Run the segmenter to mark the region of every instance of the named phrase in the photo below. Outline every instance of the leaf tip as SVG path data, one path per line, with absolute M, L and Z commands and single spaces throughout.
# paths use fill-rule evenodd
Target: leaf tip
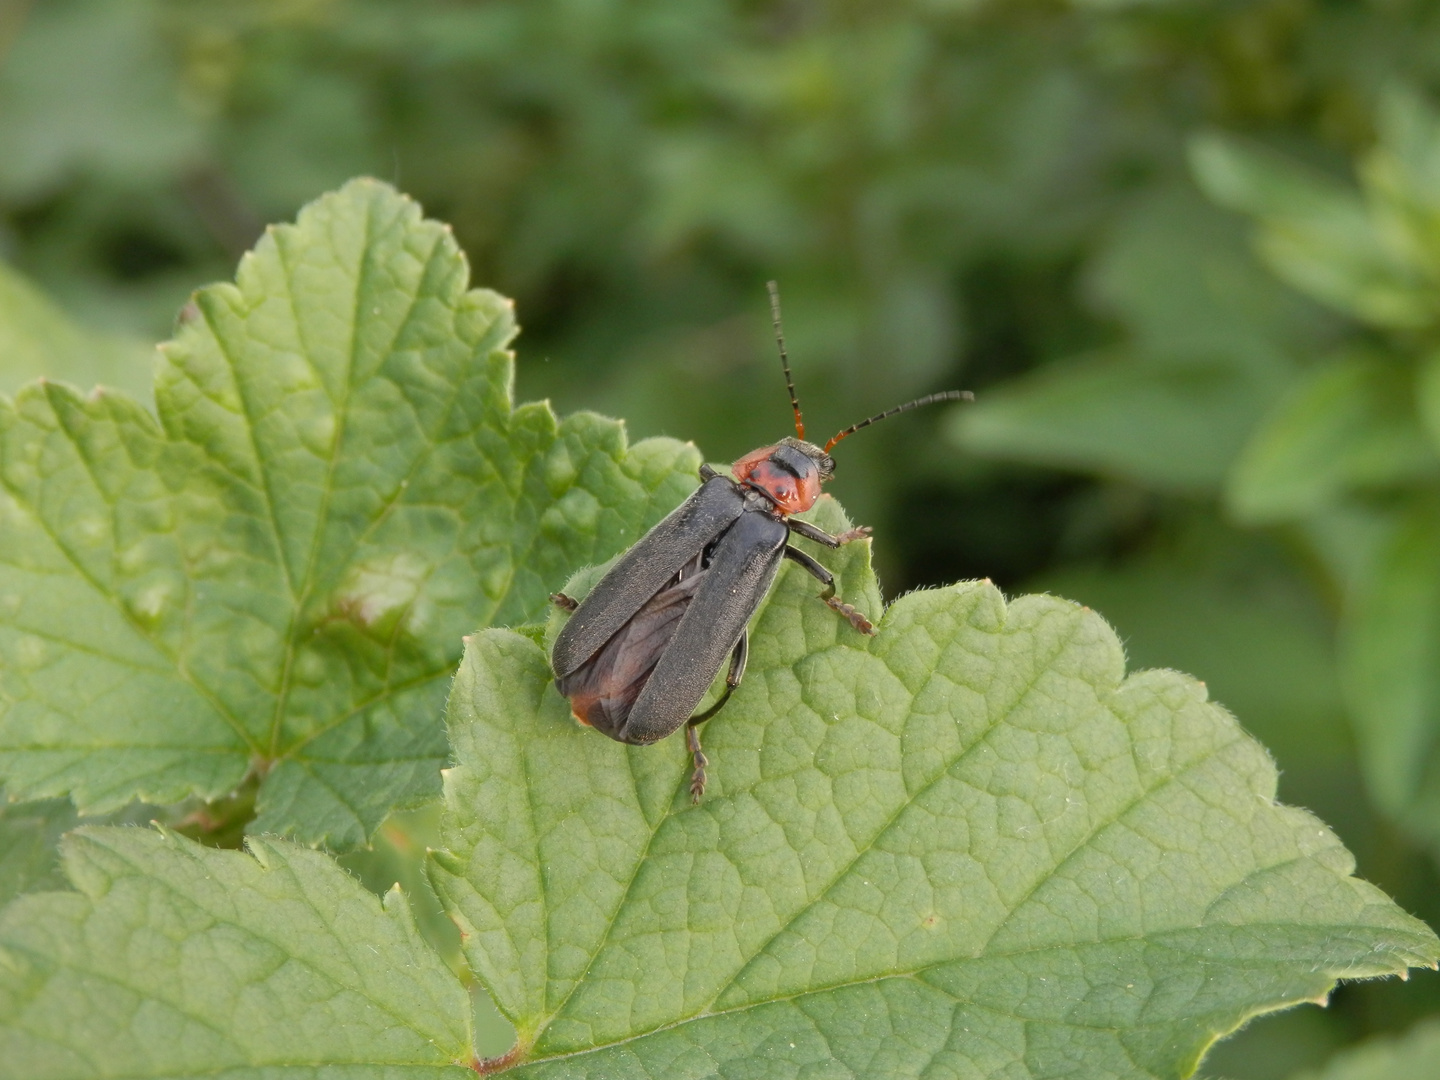
M 399 881 L 395 881 L 386 892 L 382 898 L 382 907 L 387 913 L 392 915 L 408 913 L 408 906 L 402 886 Z M 405 910 L 401 911 L 402 906 Z
M 180 329 L 194 324 L 200 321 L 202 314 L 198 301 L 198 293 L 192 293 L 190 297 L 177 313 L 176 320 L 176 328 Z M 161 350 L 166 350 L 169 342 L 160 344 Z

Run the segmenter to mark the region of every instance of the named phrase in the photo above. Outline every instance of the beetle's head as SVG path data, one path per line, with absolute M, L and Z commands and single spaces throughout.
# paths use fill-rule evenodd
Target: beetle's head
M 833 477 L 834 461 L 821 447 L 797 438 L 787 437 L 776 444 L 755 450 L 735 462 L 731 469 L 737 481 L 764 493 L 783 515 L 800 513 L 811 508 L 820 495 L 821 484 Z

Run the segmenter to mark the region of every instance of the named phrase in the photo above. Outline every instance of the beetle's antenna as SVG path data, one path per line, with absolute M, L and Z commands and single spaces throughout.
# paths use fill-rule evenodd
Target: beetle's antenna
M 772 312 L 772 316 L 777 342 L 795 419 L 798 438 L 804 440 L 805 430 L 802 414 L 796 394 L 790 369 L 783 335 L 777 282 L 772 280 L 767 283 Z
M 969 391 L 947 391 L 927 395 L 870 417 L 843 430 L 830 439 L 823 448 L 826 453 L 838 442 L 861 429 L 896 414 L 907 411 L 929 404 L 942 401 L 974 401 L 974 394 Z

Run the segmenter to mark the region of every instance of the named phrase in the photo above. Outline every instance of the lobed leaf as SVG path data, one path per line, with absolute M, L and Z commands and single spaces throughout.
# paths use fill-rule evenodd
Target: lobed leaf
M 105 811 L 137 797 L 160 803 L 226 794 L 248 774 L 261 777 L 254 829 L 343 846 L 363 841 L 391 809 L 433 797 L 447 752 L 440 714 L 463 634 L 476 626 L 525 622 L 541 614 L 548 591 L 577 566 L 607 558 L 694 486 L 695 450 L 666 439 L 628 447 L 620 424 L 584 413 L 558 423 L 545 403 L 512 407 L 512 305 L 491 291 L 467 291 L 467 266 L 447 227 L 421 219 L 419 208 L 384 184 L 361 179 L 305 208 L 295 225 L 273 229 L 241 263 L 236 281 L 197 292 L 161 357 L 156 380 L 157 419 L 126 397 L 40 382 L 0 410 L 0 770 L 16 797 L 71 793 L 83 812 Z
M 136 828 L 86 827 L 72 833 L 61 843 L 66 872 L 77 891 L 23 896 L 0 913 L 0 1077 L 17 1080 L 182 1080 L 220 1075 L 240 1080 L 297 1076 L 360 1080 L 412 1080 L 469 1077 L 470 1003 L 463 987 L 419 935 L 398 889 L 381 901 L 337 867 L 329 857 L 282 841 L 250 841 L 250 854 L 201 847 L 174 834 Z
M 885 1075 L 1155 1077 L 1188 1075 L 1211 1042 L 1257 1013 L 1324 997 L 1337 979 L 1393 974 L 1440 957 L 1436 936 L 1352 874 L 1353 862 L 1330 831 L 1308 813 L 1275 804 L 1274 764 L 1194 680 L 1163 670 L 1125 675 L 1120 643 L 1092 611 L 1046 596 L 1006 602 L 985 582 L 908 595 L 886 610 L 878 637 L 864 640 L 816 600 L 814 581 L 788 566 L 753 626 L 749 673 L 729 706 L 704 730 L 712 787 L 700 807 L 688 804 L 689 760 L 680 739 L 630 748 L 578 727 L 552 686 L 545 654 L 529 639 L 496 629 L 470 639 L 448 715 L 458 763 L 446 776 L 445 850 L 434 858 L 437 890 L 466 934 L 465 955 L 519 1033 L 513 1059 L 526 1077 Z M 840 571 L 841 595 L 869 612 L 879 608 L 864 544 L 822 557 Z M 833 504 L 820 506 L 821 525 L 844 527 Z

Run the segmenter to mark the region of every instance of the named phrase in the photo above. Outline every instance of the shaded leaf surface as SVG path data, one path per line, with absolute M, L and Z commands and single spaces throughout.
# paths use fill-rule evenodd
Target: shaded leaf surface
M 1366 776 L 1377 803 L 1413 832 L 1440 850 L 1440 566 L 1435 557 L 1440 548 L 1440 509 L 1422 503 L 1413 509 L 1380 552 L 1352 602 L 1342 640 L 1342 658 Z
M 51 799 L 26 802 L 0 802 L 0 904 L 8 903 L 13 897 L 32 889 L 62 887 L 64 882 L 59 871 L 56 846 L 62 834 L 76 825 L 76 814 L 68 799 Z
M 51 191 L 76 171 L 90 170 L 132 182 L 168 177 L 201 154 L 201 127 L 172 91 L 177 67 L 157 32 L 162 17 L 158 6 L 142 0 L 123 0 L 119 3 L 48 5 L 35 11 L 0 70 L 0 191 L 9 196 L 34 197 Z M 56 124 L 52 109 L 60 110 L 67 120 Z
M 984 393 L 976 404 L 955 414 L 950 431 L 967 451 L 1075 470 L 1093 471 L 1168 491 L 1212 491 L 1220 486 L 1253 428 L 1290 378 L 1293 353 L 1309 349 L 1324 321 L 1310 305 L 1273 280 L 1247 250 L 1233 221 L 1188 190 L 1179 187 L 1152 195 L 1133 208 L 1088 268 L 1085 283 L 1093 303 L 1128 327 L 1131 343 L 1127 347 L 1046 366 Z
M 390 810 L 435 793 L 446 750 L 440 714 L 462 635 L 475 626 L 535 619 L 551 589 L 576 566 L 610 556 L 694 486 L 695 451 L 665 439 L 628 447 L 620 424 L 583 414 L 558 423 L 546 404 L 512 407 L 511 304 L 492 292 L 467 290 L 467 267 L 449 232 L 387 186 L 362 179 L 306 208 L 296 225 L 273 229 L 241 264 L 236 281 L 197 292 L 175 341 L 164 347 L 155 385 L 159 422 L 132 400 L 105 392 L 82 397 L 63 385 L 37 384 L 0 410 L 0 768 L 19 797 L 71 793 L 82 810 L 102 811 L 137 797 L 160 803 L 227 793 L 253 768 L 264 773 L 255 828 L 338 845 L 360 842 Z
M 8 392 L 18 388 L 25 380 L 42 375 L 66 379 L 86 386 L 101 382 L 133 393 L 149 395 L 152 350 L 133 343 L 86 332 L 72 323 L 54 304 L 14 270 L 0 262 L 0 391 Z
M 1431 1020 L 1418 1025 L 1401 1037 L 1372 1039 L 1357 1047 L 1339 1053 L 1323 1070 L 1297 1073 L 1293 1080 L 1423 1080 L 1437 1080 L 1440 1076 L 1440 1022 Z
M 1107 354 L 1049 368 L 1011 381 L 971 407 L 957 412 L 950 426 L 951 437 L 967 451 L 1065 468 L 1092 470 L 1168 490 L 1190 492 L 1216 489 L 1279 386 L 1270 372 L 1226 364 L 1155 364 Z
M 1299 376 L 1289 395 L 1259 429 L 1234 468 L 1227 492 L 1232 509 L 1243 521 L 1266 523 L 1310 514 L 1354 490 L 1412 483 L 1434 473 L 1440 465 L 1416 411 L 1413 375 L 1405 366 L 1389 358 L 1352 356 Z
M 63 842 L 65 871 L 77 892 L 25 895 L 0 913 L 0 1077 L 28 1080 L 234 1076 L 238 1080 L 299 1076 L 370 1080 L 475 1075 L 454 1063 L 468 1061 L 470 1004 L 464 989 L 418 934 L 404 899 L 394 891 L 381 902 L 324 855 L 280 841 L 251 841 L 250 854 L 203 848 L 176 835 L 135 828 L 78 829 Z
M 1130 332 L 1132 349 L 1153 362 L 1197 364 L 1223 360 L 1259 371 L 1284 372 L 1292 365 L 1286 355 L 1298 344 L 1310 345 L 1325 323 L 1322 310 L 1290 291 L 1256 261 L 1245 242 L 1243 227 L 1232 216 L 1206 202 L 1186 184 L 1148 195 L 1129 211 L 1087 268 L 1084 284 L 1095 305 L 1118 318 Z
M 1358 192 L 1296 163 L 1215 133 L 1191 140 L 1191 165 L 1199 183 L 1216 202 L 1258 218 L 1257 247 L 1278 275 L 1315 298 L 1375 326 L 1399 331 L 1431 326 L 1440 315 L 1435 286 L 1440 282 L 1440 250 L 1436 243 L 1440 211 L 1434 192 L 1440 169 L 1440 116 L 1419 95 L 1392 85 L 1378 114 L 1379 142 L 1360 162 Z
M 1279 276 L 1312 297 L 1379 327 L 1412 328 L 1430 324 L 1437 314 L 1433 286 L 1410 252 L 1376 218 L 1384 215 L 1348 187 L 1281 158 L 1220 135 L 1204 135 L 1191 141 L 1191 164 L 1200 185 L 1218 204 L 1254 215 L 1261 222 L 1256 241 L 1260 252 Z
M 1275 771 L 1267 756 L 1193 680 L 1166 671 L 1124 675 L 1122 652 L 1111 630 L 1091 611 L 1045 596 L 1005 603 L 993 587 L 973 583 L 904 597 L 887 611 L 878 638 L 862 640 L 815 599 L 814 582 L 787 567 L 755 625 L 747 681 L 704 734 L 713 784 L 700 808 L 687 802 L 689 762 L 679 738 L 646 748 L 625 747 L 576 726 L 550 684 L 546 658 L 531 640 L 498 630 L 472 638 L 448 713 L 459 765 L 447 774 L 447 851 L 436 856 L 436 886 L 467 934 L 466 956 L 520 1032 L 527 1076 L 705 1076 L 750 1070 L 780 1078 L 838 1066 L 856 1075 L 1061 1076 L 1164 1076 L 1187 1075 L 1211 1041 L 1253 1014 L 1326 994 L 1336 978 L 1386 974 L 1435 961 L 1440 942 L 1370 886 L 1351 878 L 1351 857 L 1314 817 L 1274 803 Z M 865 551 L 858 546 L 825 559 L 841 571 L 841 594 L 867 611 L 879 610 Z M 842 527 L 833 505 L 821 505 L 821 525 Z

